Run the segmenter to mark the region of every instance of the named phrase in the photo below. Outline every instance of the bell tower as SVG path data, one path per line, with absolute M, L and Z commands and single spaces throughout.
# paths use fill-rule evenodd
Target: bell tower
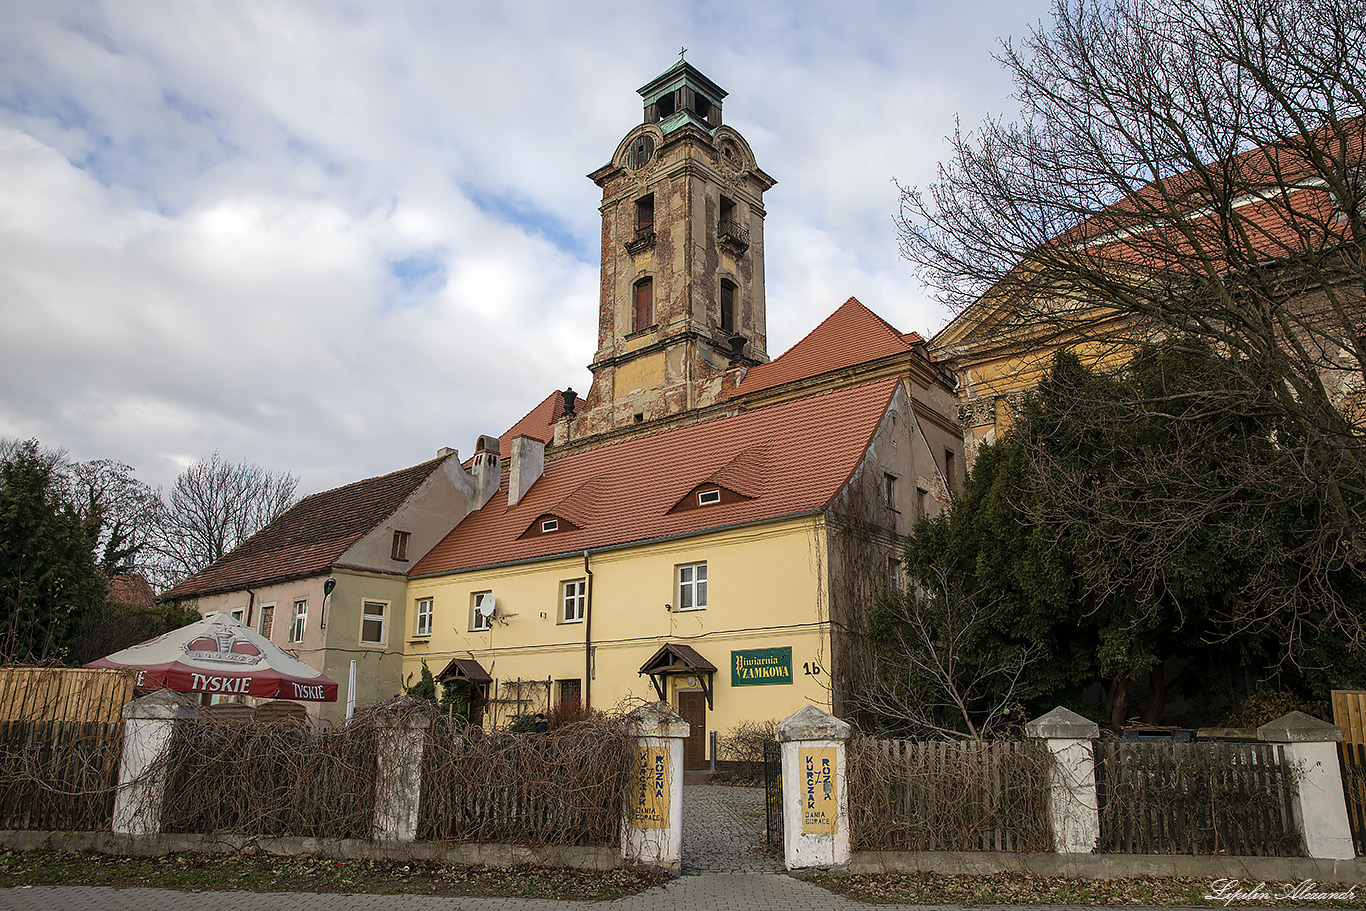
M 574 423 L 572 436 L 581 437 L 707 405 L 719 399 L 727 371 L 767 361 L 764 284 L 763 193 L 776 183 L 757 166 L 745 138 L 722 122 L 722 103 L 727 93 L 686 61 L 682 60 L 638 90 L 644 101 L 643 122 L 625 135 L 608 164 L 588 175 L 603 191 L 598 348 L 592 361 L 593 383 L 584 409 Z

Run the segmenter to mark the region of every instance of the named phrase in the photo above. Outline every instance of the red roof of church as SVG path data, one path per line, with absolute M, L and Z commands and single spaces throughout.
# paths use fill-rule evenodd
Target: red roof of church
M 863 305 L 852 296 L 798 343 L 774 360 L 751 368 L 730 397 L 734 397 L 864 363 L 911 350 L 922 339 L 914 333 L 904 335 Z
M 549 444 L 553 440 L 555 425 L 564 413 L 563 394 L 557 389 L 498 438 L 501 442 L 525 435 Z
M 506 485 L 481 509 L 470 514 L 413 568 L 411 576 L 432 575 L 695 533 L 721 527 L 811 513 L 826 507 L 844 486 L 861 461 L 900 381 L 895 376 L 605 445 L 553 459 L 519 504 L 508 507 Z M 669 512 L 701 484 L 720 486 L 738 495 L 730 502 Z M 542 518 L 552 516 L 577 527 L 521 537 Z
M 400 471 L 307 496 L 270 524 L 205 569 L 162 594 L 162 601 L 235 590 L 253 584 L 262 584 L 319 573 L 328 569 L 358 540 L 392 514 L 440 467 L 446 455 Z

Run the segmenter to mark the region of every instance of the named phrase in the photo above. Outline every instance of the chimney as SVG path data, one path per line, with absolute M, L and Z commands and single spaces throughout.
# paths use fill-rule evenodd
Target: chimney
M 571 386 L 560 393 L 562 397 L 563 406 L 562 415 L 565 417 L 572 417 L 575 413 L 577 395 Z
M 742 361 L 744 349 L 748 341 L 743 335 L 736 333 L 729 338 L 729 342 L 731 347 L 730 361 L 729 366 L 733 367 L 739 365 Z
M 478 438 L 471 470 L 475 480 L 475 509 L 482 508 L 498 489 L 501 483 L 501 468 L 499 454 L 499 439 L 481 434 Z
M 456 456 L 458 461 L 458 451 L 450 447 L 442 447 L 437 450 L 436 456 L 439 458 L 444 458 L 450 456 Z
M 514 506 L 522 499 L 544 472 L 544 459 L 545 445 L 542 441 L 523 435 L 511 440 L 508 506 Z

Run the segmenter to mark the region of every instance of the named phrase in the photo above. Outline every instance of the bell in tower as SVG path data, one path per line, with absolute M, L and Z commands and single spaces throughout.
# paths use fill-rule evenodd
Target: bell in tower
M 588 176 L 602 189 L 602 239 L 598 347 L 591 365 L 593 384 L 583 411 L 574 423 L 573 437 L 580 437 L 709 405 L 720 399 L 726 372 L 767 361 L 763 249 L 763 193 L 776 183 L 757 166 L 745 138 L 722 122 L 722 103 L 727 93 L 684 59 L 638 90 L 645 104 L 643 122 L 626 134 L 609 163 Z

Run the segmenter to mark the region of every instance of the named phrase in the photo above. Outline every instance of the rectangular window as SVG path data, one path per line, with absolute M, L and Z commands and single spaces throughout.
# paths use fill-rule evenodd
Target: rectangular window
M 956 456 L 953 450 L 945 449 L 945 477 L 949 495 L 951 496 L 956 492 L 957 482 Z
M 894 475 L 888 474 L 884 474 L 883 479 L 883 498 L 884 504 L 888 509 L 896 510 L 897 506 L 896 493 L 896 483 L 897 479 Z
M 365 644 L 385 644 L 385 615 L 388 603 L 375 601 L 364 601 L 363 606 L 361 633 L 361 642 Z
M 634 290 L 634 331 L 640 331 L 650 326 L 652 322 L 653 283 L 651 278 L 646 278 L 636 284 Z
M 562 587 L 562 609 L 560 617 L 562 623 L 572 623 L 583 622 L 584 616 L 586 593 L 586 580 L 580 579 L 563 582 Z
M 419 637 L 426 637 L 431 636 L 433 616 L 433 598 L 424 598 L 417 601 L 416 610 L 416 622 L 415 635 Z
M 231 615 L 233 619 L 239 622 L 243 622 L 246 608 L 239 608 L 231 610 Z
M 895 557 L 890 557 L 888 561 L 888 569 L 887 578 L 889 591 L 895 592 L 901 590 L 901 570 L 900 561 Z
M 542 534 L 556 531 L 558 528 L 558 521 L 555 519 L 542 520 L 541 527 Z
M 916 487 L 916 519 L 928 517 L 927 491 L 924 488 Z
M 698 494 L 698 506 L 704 506 L 719 503 L 721 498 L 719 489 L 700 491 Z
M 410 533 L 406 531 L 398 531 L 396 530 L 393 535 L 391 558 L 397 561 L 407 561 L 407 551 Z
M 273 628 L 273 616 L 275 608 L 274 604 L 262 605 L 260 627 L 260 634 L 267 640 L 271 639 Z
M 637 236 L 645 235 L 653 231 L 654 223 L 654 196 L 651 194 L 636 200 L 636 230 Z
M 727 334 L 734 334 L 734 298 L 735 286 L 723 280 L 720 287 L 720 321 L 722 331 Z
M 307 605 L 306 600 L 296 600 L 293 605 L 293 616 L 288 640 L 292 643 L 302 643 L 306 627 Z
M 557 706 L 564 709 L 576 709 L 580 706 L 581 692 L 581 679 L 567 679 L 558 681 Z
M 678 566 L 678 610 L 698 610 L 707 608 L 707 563 L 701 563 Z
M 492 593 L 487 591 L 472 594 L 470 631 L 485 631 L 490 629 L 495 602 Z

